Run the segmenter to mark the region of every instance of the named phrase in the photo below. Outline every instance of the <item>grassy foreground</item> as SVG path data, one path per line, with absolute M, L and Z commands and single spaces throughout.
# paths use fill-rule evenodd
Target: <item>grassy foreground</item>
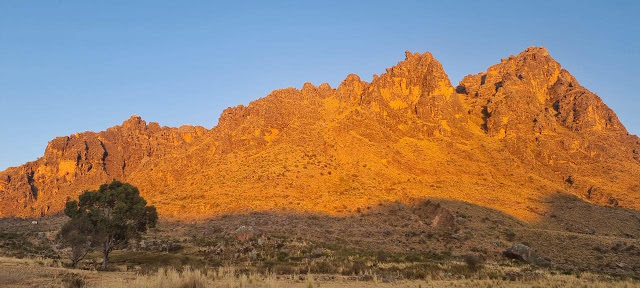
M 305 274 L 301 275 L 283 275 L 246 273 L 232 267 L 219 267 L 215 269 L 193 269 L 186 265 L 180 269 L 170 268 L 160 268 L 157 272 L 144 275 L 132 272 L 103 272 L 64 268 L 57 262 L 44 258 L 36 259 L 0 257 L 0 287 L 127 287 L 171 288 L 226 287 L 352 287 L 640 287 L 638 281 L 613 279 L 602 275 L 587 273 L 567 275 L 554 273 L 547 270 L 540 270 L 528 276 L 508 279 L 465 279 L 435 280 L 431 279 L 415 280 L 382 281 L 374 275 L 365 278 L 336 275 Z M 482 269 L 503 269 L 500 267 L 486 266 Z M 509 271 L 500 271 L 509 275 Z
M 110 272 L 99 272 L 102 256 L 96 251 L 88 254 L 79 264 L 77 269 L 70 269 L 69 251 L 58 247 L 55 236 L 67 219 L 60 216 L 40 218 L 35 225 L 31 219 L 0 219 L 0 287 L 341 287 L 640 287 L 640 241 L 631 233 L 637 230 L 636 222 L 620 216 L 616 223 L 627 223 L 619 227 L 597 226 L 594 231 L 582 231 L 581 225 L 561 222 L 561 227 L 544 227 L 518 221 L 503 215 L 463 203 L 440 200 L 436 203 L 427 201 L 420 206 L 409 206 L 399 203 L 383 205 L 371 211 L 345 217 L 258 212 L 225 216 L 204 222 L 190 223 L 164 221 L 126 249 L 114 251 L 110 257 Z M 551 258 L 551 265 L 539 265 L 505 257 L 504 250 L 516 243 L 522 243 Z M 441 227 L 423 227 L 421 217 L 438 210 L 452 217 Z

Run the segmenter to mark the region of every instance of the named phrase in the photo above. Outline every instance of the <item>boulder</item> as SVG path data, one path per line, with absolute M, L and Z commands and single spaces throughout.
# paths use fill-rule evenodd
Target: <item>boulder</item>
M 549 258 L 535 252 L 533 249 L 526 245 L 519 243 L 512 246 L 504 251 L 503 254 L 505 257 L 522 261 L 532 264 L 540 266 L 548 266 L 552 263 Z
M 244 226 L 244 225 L 235 230 L 235 235 L 238 241 L 244 242 L 255 238 L 260 235 L 259 231 L 253 227 L 249 226 Z
M 412 206 L 412 212 L 419 217 L 422 222 L 429 224 L 433 231 L 454 234 L 459 230 L 455 215 L 449 210 L 443 207 L 438 203 L 427 200 L 427 201 L 415 203 Z

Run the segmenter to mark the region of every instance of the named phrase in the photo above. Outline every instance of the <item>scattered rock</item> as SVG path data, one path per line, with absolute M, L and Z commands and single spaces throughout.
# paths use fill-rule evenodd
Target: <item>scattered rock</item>
M 609 193 L 598 187 L 594 186 L 593 186 L 588 189 L 587 194 L 587 199 L 597 204 L 615 207 L 619 205 L 619 201 Z
M 258 236 L 259 236 L 259 231 L 256 229 L 250 226 L 241 226 L 235 231 L 235 235 L 238 241 L 244 242 L 253 239 Z
M 604 253 L 603 254 L 608 252 L 608 249 L 605 247 L 600 245 L 595 247 L 592 249 L 600 253 Z
M 453 240 L 454 239 L 458 241 L 465 241 L 466 239 L 466 237 L 464 235 L 456 233 L 457 234 L 453 234 L 450 236 Z
M 138 243 L 137 248 L 141 250 L 151 251 L 168 252 L 168 253 L 173 252 L 179 251 L 183 248 L 180 244 L 173 241 L 166 240 L 146 239 L 147 240 L 142 240 Z
M 539 254 L 534 251 L 533 249 L 526 245 L 519 243 L 517 243 L 503 252 L 503 255 L 508 258 L 515 259 L 540 266 L 549 266 L 551 263 L 550 259 Z
M 314 258 L 316 258 L 324 256 L 325 253 L 324 253 L 323 249 L 319 248 L 314 248 L 311 253 L 311 257 Z
M 449 210 L 443 207 L 438 203 L 433 202 L 429 200 L 427 201 L 415 203 L 412 207 L 412 212 L 416 215 L 425 223 L 429 223 L 430 227 L 434 230 L 440 232 L 456 233 L 459 230 L 455 215 Z
M 259 255 L 257 251 L 255 250 L 253 250 L 249 252 L 249 255 L 252 261 L 253 259 L 254 261 L 258 259 L 258 255 Z
M 616 241 L 612 247 L 611 250 L 615 252 L 619 252 L 623 250 L 625 247 L 625 243 L 621 241 Z
M 617 262 L 615 265 L 616 267 L 622 269 L 626 269 L 630 267 L 626 264 L 622 262 Z

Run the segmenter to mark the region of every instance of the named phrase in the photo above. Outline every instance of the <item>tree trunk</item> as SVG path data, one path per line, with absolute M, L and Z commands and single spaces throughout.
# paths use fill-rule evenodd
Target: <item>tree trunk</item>
M 104 252 L 103 250 L 103 255 L 102 270 L 105 271 L 107 270 L 108 266 L 108 256 L 109 252 L 105 250 Z

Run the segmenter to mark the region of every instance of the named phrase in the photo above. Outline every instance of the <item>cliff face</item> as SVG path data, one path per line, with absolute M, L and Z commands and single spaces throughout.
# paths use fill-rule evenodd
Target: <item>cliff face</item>
M 41 159 L 0 172 L 0 216 L 37 216 L 61 212 L 66 200 L 109 180 L 117 179 L 134 183 L 164 217 L 189 219 L 210 217 L 218 214 L 254 210 L 282 210 L 343 214 L 386 201 L 408 201 L 415 198 L 437 197 L 458 199 L 497 209 L 525 220 L 534 220 L 548 212 L 545 201 L 560 193 L 572 194 L 599 205 L 619 206 L 640 209 L 640 186 L 634 183 L 640 173 L 640 140 L 629 133 L 600 98 L 583 87 L 542 48 L 532 47 L 489 68 L 486 72 L 466 77 L 454 88 L 439 62 L 429 53 L 406 53 L 405 59 L 368 83 L 352 73 L 335 89 L 326 84 L 316 86 L 306 82 L 301 90 L 290 88 L 278 90 L 245 106 L 229 108 L 222 113 L 217 126 L 209 130 L 199 127 L 168 128 L 133 117 L 122 124 L 99 133 L 87 132 L 52 140 Z
M 174 148 L 199 138 L 206 130 L 202 127 L 185 126 L 178 128 L 161 127 L 153 122 L 148 125 L 139 116 L 134 116 L 119 125 L 98 133 L 86 132 L 64 137 L 59 137 L 49 142 L 45 150 L 44 156 L 37 160 L 18 167 L 10 168 L 0 173 L 0 216 L 37 216 L 46 215 L 62 211 L 67 200 L 77 197 L 82 190 L 91 189 L 113 179 L 125 179 L 150 159 L 156 157 L 161 158 Z
M 486 72 L 465 77 L 457 88 L 464 96 L 470 118 L 487 136 L 501 140 L 502 144 L 523 163 L 535 167 L 542 166 L 565 178 L 565 190 L 599 204 L 612 205 L 619 203 L 617 198 L 626 198 L 627 207 L 638 207 L 638 187 L 630 176 L 637 175 L 639 144 L 638 137 L 630 135 L 612 110 L 604 104 L 600 98 L 580 85 L 574 77 L 549 55 L 546 49 L 532 47 L 516 56 L 512 56 L 489 68 Z M 597 197 L 590 190 L 598 190 Z M 605 187 L 606 193 L 600 187 Z
M 599 131 L 626 134 L 626 130 L 618 120 L 614 112 L 603 103 L 600 98 L 580 85 L 572 75 L 551 58 L 545 48 L 529 48 L 516 57 L 512 56 L 491 67 L 484 73 L 465 77 L 456 90 L 466 95 L 465 99 L 471 107 L 470 112 L 476 119 L 480 119 L 484 129 L 491 136 L 499 137 L 521 135 L 530 132 L 541 134 L 553 134 L 565 129 L 577 132 Z

